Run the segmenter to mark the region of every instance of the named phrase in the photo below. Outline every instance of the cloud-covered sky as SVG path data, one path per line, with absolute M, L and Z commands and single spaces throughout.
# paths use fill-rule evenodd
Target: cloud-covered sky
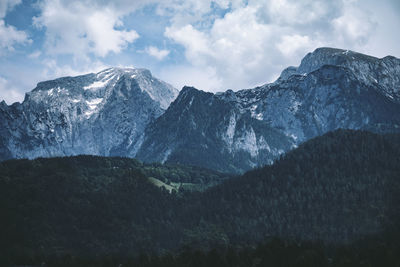
M 25 92 L 32 90 L 38 82 L 63 76 L 96 72 L 111 66 L 125 66 L 151 69 L 154 75 L 170 83 L 179 89 L 184 85 L 191 85 L 212 92 L 253 87 L 273 81 L 286 66 L 299 64 L 304 55 L 318 47 L 325 46 L 349 49 L 379 57 L 390 55 L 400 57 L 400 1 L 396 0 L 224 0 L 14 0 L 0 0 L 0 100 L 4 99 L 8 104 L 23 100 Z

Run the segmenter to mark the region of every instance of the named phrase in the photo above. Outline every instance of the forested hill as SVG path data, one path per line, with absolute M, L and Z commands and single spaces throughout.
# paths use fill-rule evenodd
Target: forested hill
M 273 165 L 251 171 L 238 178 L 232 179 L 219 186 L 212 188 L 190 202 L 193 206 L 190 210 L 200 209 L 195 213 L 202 214 L 203 219 L 217 225 L 234 242 L 256 240 L 261 236 L 277 236 L 287 238 L 298 238 L 308 240 L 322 240 L 342 243 L 352 241 L 365 235 L 377 233 L 385 227 L 395 225 L 394 218 L 399 218 L 400 194 L 400 134 L 379 135 L 361 131 L 339 130 L 311 140 L 284 156 Z
M 132 255 L 146 251 L 159 252 L 176 249 L 183 246 L 206 249 L 241 245 L 251 245 L 273 236 L 288 240 L 320 240 L 328 244 L 347 244 L 367 236 L 379 236 L 382 231 L 395 231 L 399 228 L 400 182 L 400 134 L 381 135 L 357 131 L 339 130 L 307 142 L 281 158 L 274 165 L 251 171 L 240 177 L 232 178 L 203 192 L 192 192 L 187 190 L 169 191 L 154 186 L 154 180 L 148 180 L 150 176 L 161 182 L 163 180 L 155 175 L 159 170 L 169 177 L 168 167 L 164 165 L 145 165 L 134 160 L 83 156 L 66 158 L 9 161 L 0 163 L 0 210 L 2 217 L 0 228 L 1 256 L 10 259 L 21 259 L 35 255 L 62 255 L 66 254 L 103 255 L 115 254 Z M 188 167 L 184 182 L 224 180 L 226 176 L 213 172 Z M 183 167 L 171 167 L 170 172 L 185 172 Z M 215 178 L 207 178 L 207 173 Z
M 153 243 L 162 242 L 163 247 L 171 247 L 175 245 L 168 242 L 170 235 L 179 235 L 181 229 L 164 224 L 167 222 L 172 223 L 175 219 L 172 213 L 180 191 L 204 190 L 208 186 L 221 182 L 231 176 L 197 167 L 155 164 L 143 164 L 136 160 L 125 158 L 111 158 L 92 156 L 77 156 L 73 157 L 29 160 L 11 160 L 0 163 L 0 210 L 1 214 L 0 227 L 0 253 L 15 252 L 18 259 L 22 255 L 29 255 L 37 253 L 50 254 L 81 253 L 126 253 L 151 248 Z

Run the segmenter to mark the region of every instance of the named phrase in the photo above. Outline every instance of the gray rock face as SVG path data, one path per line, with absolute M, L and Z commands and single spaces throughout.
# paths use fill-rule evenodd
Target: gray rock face
M 392 56 L 388 56 L 381 59 L 347 50 L 328 48 L 320 48 L 311 53 L 307 54 L 297 69 L 296 73 L 299 74 L 309 73 L 320 68 L 325 65 L 341 66 L 350 69 L 357 79 L 370 86 L 379 87 L 381 92 L 385 93 L 390 98 L 400 100 L 400 60 Z
M 242 90 L 237 92 L 229 91 L 215 95 L 192 88 L 184 88 L 168 110 L 147 128 L 142 146 L 138 152 L 137 158 L 148 161 L 176 162 L 210 167 L 221 171 L 241 172 L 254 167 L 271 163 L 274 159 L 286 151 L 311 138 L 339 128 L 350 129 L 363 129 L 378 132 L 400 132 L 400 60 L 393 57 L 387 57 L 380 59 L 349 51 L 327 48 L 320 48 L 309 54 L 303 59 L 299 67 L 290 67 L 284 70 L 281 76 L 276 82 L 252 89 Z
M 111 68 L 95 74 L 91 74 L 75 77 L 67 77 L 39 83 L 35 89 L 27 94 L 22 104 L 18 103 L 8 106 L 3 101 L 0 105 L 0 159 L 47 157 L 83 154 L 129 156 L 128 151 L 133 154 L 141 142 L 142 135 L 145 128 L 151 121 L 161 115 L 178 94 L 177 90 L 170 85 L 153 77 L 149 71 L 144 69 L 133 69 Z
M 144 141 L 137 155 L 139 159 L 146 161 L 156 161 L 198 165 L 223 171 L 237 172 L 264 164 L 271 163 L 273 159 L 293 147 L 295 143 L 280 131 L 273 127 L 269 123 L 254 116 L 255 110 L 248 99 L 243 98 L 237 93 L 231 91 L 218 95 L 201 91 L 191 87 L 184 87 L 178 97 L 171 105 L 165 113 L 146 129 Z

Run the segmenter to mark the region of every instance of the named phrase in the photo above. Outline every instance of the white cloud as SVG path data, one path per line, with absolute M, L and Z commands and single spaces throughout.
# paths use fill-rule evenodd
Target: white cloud
M 78 67 L 69 65 L 60 65 L 56 60 L 52 59 L 48 59 L 43 62 L 45 67 L 42 73 L 41 79 L 53 79 L 66 76 L 76 76 L 89 73 L 96 73 L 106 68 L 110 66 L 108 66 L 100 61 L 89 61 L 85 63 L 81 62 Z
M 186 58 L 192 63 L 196 65 L 206 64 L 207 62 L 206 57 L 214 54 L 211 48 L 209 37 L 204 33 L 199 31 L 189 24 L 182 27 L 167 27 L 165 32 L 165 36 L 184 46 Z
M 148 46 L 150 47 L 146 47 L 145 52 L 151 56 L 154 57 L 159 60 L 163 60 L 165 57 L 169 55 L 170 51 L 169 50 L 161 49 L 157 49 L 159 48 L 152 46 Z
M 22 44 L 31 43 L 31 40 L 30 40 L 25 32 L 17 30 L 16 28 L 10 25 L 5 25 L 5 21 L 0 19 L 0 55 L 6 51 L 14 51 L 14 46 L 17 44 Z
M 214 11 L 203 7 L 201 15 L 190 17 L 198 21 L 184 20 L 179 14 L 175 15 L 180 19 L 172 19 L 172 24 L 164 30 L 166 37 L 183 46 L 187 60 L 195 70 L 198 74 L 208 68 L 215 70 L 212 81 L 217 81 L 226 88 L 238 89 L 251 87 L 271 81 L 277 77 L 281 70 L 290 65 L 298 65 L 305 54 L 321 46 L 340 47 L 363 51 L 371 38 L 374 28 L 374 24 L 368 11 L 360 7 L 362 1 L 352 0 L 333 1 L 317 0 L 250 0 L 246 1 L 238 1 L 235 5 L 231 2 L 231 9 L 221 17 L 213 17 L 206 13 Z M 204 20 L 208 21 L 209 27 L 204 27 Z M 219 6 L 225 9 L 226 3 Z M 205 87 L 214 88 L 206 85 Z
M 37 50 L 32 53 L 27 56 L 32 59 L 36 59 L 40 57 L 42 53 L 40 52 L 42 51 Z
M 125 49 L 139 37 L 138 33 L 127 25 L 136 25 L 127 20 L 134 18 L 136 10 L 142 14 L 162 16 L 160 24 L 155 26 L 164 30 L 164 36 L 154 36 L 154 40 L 142 40 L 137 46 L 137 52 L 144 52 L 160 60 L 160 64 L 153 67 L 166 80 L 179 88 L 186 84 L 195 86 L 201 89 L 216 91 L 230 88 L 234 89 L 249 88 L 271 81 L 278 76 L 281 70 L 290 65 L 298 65 L 305 54 L 321 46 L 329 46 L 350 49 L 374 55 L 384 56 L 391 53 L 396 56 L 400 56 L 400 49 L 398 45 L 400 38 L 395 32 L 400 26 L 400 18 L 398 14 L 398 0 L 383 0 L 378 3 L 373 0 L 339 0 L 335 1 L 317 0 L 137 0 L 115 0 L 111 1 L 97 0 L 39 0 L 40 13 L 34 20 L 35 25 L 42 28 L 45 33 L 45 45 L 41 51 L 29 51 L 29 58 L 40 58 L 43 62 L 43 75 L 36 80 L 67 75 L 75 75 L 98 70 L 111 63 L 118 64 L 118 58 L 124 58 L 128 64 L 139 64 L 132 55 L 132 50 Z M 29 42 L 28 36 L 23 32 L 5 23 L 3 19 L 6 13 L 19 4 L 22 0 L 0 0 L 0 52 L 16 49 L 16 45 Z M 169 55 L 169 51 L 174 51 L 174 55 L 183 51 L 186 62 L 178 62 Z M 182 48 L 169 47 L 163 38 L 171 40 Z M 164 42 L 162 48 L 149 45 Z M 71 59 L 65 60 L 64 55 L 72 55 Z M 2 73 L 11 83 L 10 75 Z M 153 8 L 140 9 L 151 4 Z M 111 58 L 106 55 L 119 54 Z
M 349 1 L 351 2 L 346 2 L 346 6 L 341 16 L 336 18 L 332 20 L 332 24 L 334 28 L 336 37 L 340 43 L 354 45 L 358 46 L 363 45 L 367 43 L 373 31 L 376 26 L 376 22 L 374 22 L 370 13 L 356 5 L 357 1 Z
M 20 102 L 22 101 L 24 96 L 18 89 L 14 87 L 4 78 L 0 76 L 0 101 L 4 100 L 8 105 L 9 105 L 15 102 Z
M 229 1 L 225 0 L 162 0 L 156 0 L 153 2 L 157 2 L 157 14 L 163 16 L 167 16 L 171 18 L 171 23 L 176 26 L 183 26 L 189 24 L 201 22 L 207 25 L 210 18 L 213 19 L 212 10 L 213 12 L 212 6 L 215 5 L 220 8 L 225 9 L 229 8 L 230 4 L 236 6 L 235 2 L 241 2 L 242 0 Z
M 207 32 L 203 32 L 194 28 L 192 25 L 186 25 L 182 27 L 170 27 L 166 29 L 165 35 L 169 38 L 182 45 L 185 49 L 185 53 L 186 57 L 191 64 L 200 71 L 207 68 L 212 67 L 216 72 L 214 80 L 218 80 L 227 88 L 238 89 L 251 85 L 262 83 L 270 79 L 275 75 L 278 70 L 271 65 L 276 63 L 277 56 L 268 53 L 274 49 L 274 40 L 279 29 L 273 25 L 259 23 L 257 19 L 257 9 L 252 7 L 244 7 L 227 14 L 224 18 L 216 19 L 211 29 Z M 265 66 L 269 68 L 270 72 L 265 71 Z
M 160 78 L 167 81 L 171 84 L 176 88 L 180 89 L 184 86 L 193 86 L 197 88 L 202 90 L 215 92 L 220 91 L 225 91 L 226 89 L 223 85 L 221 81 L 217 76 L 215 68 L 210 67 L 202 68 L 204 69 L 189 66 L 185 66 L 181 65 L 183 66 L 178 66 L 166 68 L 162 70 L 160 74 Z
M 282 36 L 281 41 L 277 45 L 278 50 L 286 57 L 290 57 L 297 54 L 300 50 L 302 52 L 306 51 L 310 51 L 313 47 L 318 46 L 318 44 L 313 43 L 309 36 L 304 36 L 296 34 L 292 35 L 286 35 Z
M 271 23 L 280 25 L 301 26 L 312 23 L 321 22 L 321 20 L 329 20 L 330 18 L 335 16 L 342 6 L 341 1 L 311 0 L 301 0 L 303 1 L 295 0 L 251 0 L 250 5 L 258 7 L 260 13 L 267 17 L 268 21 Z
M 46 32 L 46 45 L 47 51 L 51 54 L 71 54 L 80 58 L 86 57 L 90 54 L 103 57 L 112 52 L 117 54 L 127 47 L 128 44 L 133 42 L 140 36 L 133 30 L 122 30 L 123 24 L 120 18 L 125 14 L 118 10 L 114 9 L 114 5 L 100 5 L 94 1 L 88 1 L 84 2 L 78 1 L 46 0 L 41 3 L 41 14 L 33 19 L 35 26 L 44 28 Z
M 392 55 L 400 58 L 400 34 L 395 34 L 400 28 L 400 18 L 399 14 L 400 6 L 400 1 L 396 0 L 386 1 L 379 1 L 379 5 L 376 5 L 376 1 L 372 0 L 366 0 L 363 3 L 367 8 L 373 6 L 368 10 L 374 10 L 370 14 L 369 18 L 374 22 L 373 32 L 361 51 L 380 57 L 383 57 L 387 55 Z
M 8 51 L 14 51 L 14 46 L 18 44 L 23 44 L 32 43 L 28 36 L 24 31 L 17 30 L 14 26 L 10 25 L 6 25 L 4 18 L 8 12 L 14 8 L 17 5 L 21 3 L 21 0 L 1 0 L 0 3 L 0 55 Z
M 1 0 L 0 3 L 0 18 L 4 18 L 6 16 L 7 12 L 13 9 L 14 7 L 22 2 L 22 0 Z

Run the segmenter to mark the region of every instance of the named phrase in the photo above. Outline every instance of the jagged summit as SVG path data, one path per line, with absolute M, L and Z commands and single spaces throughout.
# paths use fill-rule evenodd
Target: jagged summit
M 140 143 L 140 137 L 148 123 L 161 115 L 178 94 L 178 90 L 153 76 L 149 70 L 129 68 L 109 68 L 102 71 L 74 77 L 64 77 L 53 80 L 38 83 L 37 87 L 27 94 L 24 101 L 11 106 L 2 106 L 0 113 L 0 124 L 2 131 L 0 143 L 0 158 L 10 158 L 71 155 L 82 154 L 109 155 L 127 155 L 128 150 L 134 150 L 135 144 Z
M 324 65 L 332 65 L 337 66 L 348 67 L 353 69 L 357 66 L 368 64 L 376 64 L 379 60 L 378 58 L 355 52 L 350 50 L 346 50 L 333 48 L 318 48 L 311 53 L 308 53 L 302 60 L 300 65 L 297 70 L 297 72 L 302 74 L 311 72 L 318 69 Z
M 69 99 L 69 102 L 78 103 L 84 98 L 95 99 L 96 104 L 100 98 L 106 98 L 112 94 L 110 92 L 118 88 L 117 84 L 125 82 L 137 84 L 141 91 L 145 91 L 152 99 L 160 103 L 162 109 L 166 109 L 170 103 L 175 99 L 179 91 L 172 86 L 152 76 L 151 72 L 146 69 L 112 67 L 101 71 L 95 74 L 93 73 L 72 77 L 64 77 L 53 80 L 46 81 L 38 83 L 37 87 L 26 95 L 25 100 L 29 99 L 37 102 L 49 100 L 55 101 L 60 100 L 64 102 Z
M 184 86 L 181 90 L 182 93 L 189 92 L 193 90 L 198 91 L 200 90 L 192 86 Z
M 281 75 L 276 82 L 279 83 L 290 78 L 293 75 L 305 76 L 324 67 L 329 65 L 332 66 L 345 68 L 355 76 L 359 80 L 369 86 L 379 88 L 380 92 L 400 104 L 400 59 L 392 56 L 387 56 L 382 58 L 378 58 L 349 50 L 323 47 L 324 48 L 318 48 L 304 57 L 298 67 L 289 67 L 282 71 Z
M 187 98 L 188 96 L 191 97 L 195 95 L 203 95 L 201 94 L 210 95 L 214 95 L 213 93 L 207 92 L 199 89 L 192 86 L 184 86 L 181 90 L 177 98 L 176 99 L 177 102 L 181 101 L 183 99 Z

